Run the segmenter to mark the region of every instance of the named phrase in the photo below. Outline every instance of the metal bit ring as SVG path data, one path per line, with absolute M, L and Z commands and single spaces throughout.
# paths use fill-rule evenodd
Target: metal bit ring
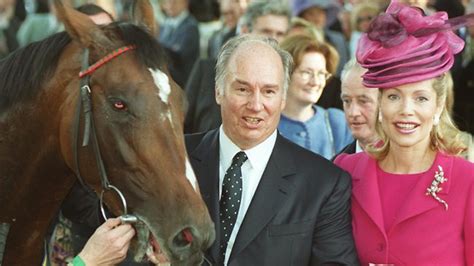
M 105 221 L 106 220 L 109 218 L 106 215 L 104 205 L 103 197 L 106 190 L 110 190 L 114 191 L 118 194 L 120 199 L 121 199 L 123 208 L 123 215 L 127 215 L 128 214 L 127 205 L 125 198 L 121 191 L 116 187 L 112 185 L 108 185 L 107 189 L 103 189 L 100 196 L 100 207 L 101 213 Z

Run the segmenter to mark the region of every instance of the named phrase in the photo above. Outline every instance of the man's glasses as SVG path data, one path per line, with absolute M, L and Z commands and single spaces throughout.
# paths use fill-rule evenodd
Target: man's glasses
M 300 77 L 303 82 L 308 82 L 316 78 L 320 80 L 325 79 L 323 80 L 327 80 L 332 76 L 329 72 L 325 71 L 319 71 L 315 72 L 308 70 L 300 70 L 296 72 L 300 75 Z

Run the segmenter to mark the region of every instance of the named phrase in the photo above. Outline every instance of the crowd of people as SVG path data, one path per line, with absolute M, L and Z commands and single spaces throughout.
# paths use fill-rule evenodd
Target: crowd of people
M 474 175 L 472 135 L 474 131 L 473 109 L 474 23 L 474 1 L 353 0 L 349 1 L 314 0 L 264 1 L 218 0 L 221 24 L 211 35 L 204 50 L 199 23 L 189 8 L 192 0 L 163 0 L 158 2 L 165 17 L 157 23 L 160 29 L 156 38 L 168 54 L 170 74 L 188 96 L 188 107 L 184 125 L 187 152 L 216 230 L 216 241 L 205 253 L 205 263 L 212 265 L 388 265 L 474 265 Z M 133 227 L 116 219 L 104 221 L 82 217 L 80 222 L 95 220 L 86 226 L 96 229 L 86 233 L 84 244 L 76 252 L 72 265 L 115 265 L 125 259 L 129 244 L 134 235 Z M 61 25 L 48 13 L 22 15 L 15 0 L 2 0 L 0 7 L 0 56 L 5 56 L 39 37 L 26 33 L 43 20 L 52 27 L 40 33 L 48 35 L 61 29 Z M 115 17 L 95 4 L 77 8 L 99 24 L 111 23 Z M 80 207 L 88 206 L 90 216 L 97 215 L 97 199 L 92 198 Z

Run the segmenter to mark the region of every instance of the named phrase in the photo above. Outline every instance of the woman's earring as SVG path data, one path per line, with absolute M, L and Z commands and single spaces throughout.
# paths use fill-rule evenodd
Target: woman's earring
M 378 122 L 381 123 L 382 123 L 382 116 L 380 111 L 378 114 Z
M 433 125 L 436 126 L 439 124 L 440 120 L 439 121 L 439 116 L 437 115 L 436 114 L 433 118 Z

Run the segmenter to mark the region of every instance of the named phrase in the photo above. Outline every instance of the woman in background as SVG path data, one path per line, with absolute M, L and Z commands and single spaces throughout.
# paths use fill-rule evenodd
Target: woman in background
M 429 265 L 474 265 L 474 165 L 459 156 L 466 148 L 460 138 L 460 132 L 453 123 L 446 108 L 446 100 L 448 88 L 448 78 L 446 74 L 453 65 L 453 57 L 463 49 L 463 41 L 450 31 L 447 15 L 441 12 L 425 17 L 420 9 L 392 2 L 385 13 L 377 17 L 372 23 L 370 31 L 361 38 L 357 52 L 357 59 L 368 71 L 362 76 L 365 87 L 379 87 L 381 91 L 379 121 L 377 125 L 378 133 L 383 141 L 369 149 L 367 153 L 348 155 L 342 154 L 334 162 L 352 174 L 353 180 L 352 204 L 353 232 L 359 257 L 362 264 Z
M 338 62 L 338 56 L 336 51 L 333 47 L 326 43 L 319 42 L 311 36 L 301 34 L 288 37 L 282 41 L 280 45 L 283 49 L 289 52 L 293 57 L 295 65 L 286 99 L 286 105 L 283 111 L 278 129 L 282 135 L 299 145 L 319 154 L 328 159 L 332 157 L 353 140 L 350 130 L 347 125 L 343 111 L 333 108 L 324 109 L 316 104 L 320 98 L 327 81 L 335 72 Z

